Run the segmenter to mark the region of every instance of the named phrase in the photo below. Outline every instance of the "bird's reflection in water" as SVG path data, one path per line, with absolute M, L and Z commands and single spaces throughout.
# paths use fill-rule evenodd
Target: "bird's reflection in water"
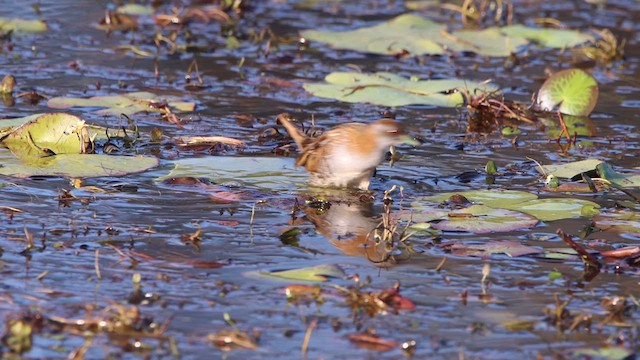
M 317 232 L 326 237 L 331 243 L 345 254 L 351 256 L 363 256 L 378 266 L 385 267 L 394 265 L 404 253 L 404 243 L 401 247 L 399 243 L 403 227 L 399 226 L 395 231 L 391 231 L 389 224 L 383 222 L 384 208 L 379 205 L 375 205 L 373 200 L 367 195 L 354 195 L 346 198 L 342 195 L 339 200 L 320 201 L 315 198 L 307 201 L 305 205 L 301 206 L 305 214 L 305 218 L 315 226 Z

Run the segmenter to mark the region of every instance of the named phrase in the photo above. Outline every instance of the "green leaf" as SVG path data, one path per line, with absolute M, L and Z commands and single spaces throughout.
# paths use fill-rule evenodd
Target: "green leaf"
M 17 156 L 23 159 L 33 157 L 48 156 L 52 154 L 79 154 L 85 152 L 90 143 L 89 135 L 83 120 L 76 116 L 62 113 L 49 113 L 40 115 L 7 133 L 1 140 L 3 145 L 7 147 Z
M 471 232 L 477 234 L 483 234 L 497 232 L 507 232 L 534 227 L 538 223 L 538 219 L 524 213 L 503 209 L 497 209 L 484 205 L 471 205 L 469 207 L 449 212 L 447 218 L 432 225 L 435 229 L 446 231 L 462 231 Z
M 40 158 L 27 164 L 22 163 L 8 152 L 0 150 L 0 175 L 24 178 L 35 176 L 53 176 L 75 178 L 82 178 L 112 176 L 123 176 L 129 174 L 145 171 L 158 165 L 158 159 L 154 157 L 134 156 L 118 156 L 91 154 L 64 154 Z
M 602 160 L 596 159 L 585 159 L 587 160 L 582 160 L 568 163 L 547 165 L 542 166 L 542 170 L 548 175 L 553 175 L 559 178 L 572 178 L 582 173 L 593 171 L 599 164 L 603 163 Z
M 450 32 L 446 32 L 446 25 L 437 23 L 413 14 L 404 14 L 385 22 L 373 26 L 345 31 L 329 31 L 307 30 L 301 32 L 302 36 L 310 40 L 326 43 L 337 49 L 344 49 L 376 54 L 389 55 L 406 54 L 415 55 L 429 55 L 444 54 L 444 49 L 461 52 L 473 52 L 486 56 L 508 56 L 533 41 L 549 47 L 563 48 L 594 40 L 592 36 L 570 30 L 531 28 L 521 25 L 516 25 L 504 27 L 493 27 L 480 30 L 469 30 L 463 29 Z
M 11 31 L 21 33 L 31 33 L 44 32 L 48 30 L 48 27 L 45 21 L 39 20 L 28 20 L 24 19 L 10 18 L 0 17 L 0 33 L 3 32 L 5 33 Z
M 444 48 L 433 40 L 440 37 L 440 32 L 444 30 L 445 26 L 412 14 L 405 14 L 397 17 L 389 21 L 370 27 L 347 31 L 340 31 L 332 32 L 312 30 L 301 31 L 301 36 L 310 40 L 326 43 L 337 49 L 345 49 L 377 54 L 391 55 L 408 51 L 411 55 L 436 54 L 444 54 Z
M 231 183 L 254 186 L 260 188 L 272 190 L 291 190 L 297 184 L 306 185 L 307 176 L 304 171 L 296 168 L 292 158 L 224 156 L 209 156 L 205 157 L 180 159 L 174 162 L 174 169 L 168 174 L 156 180 L 161 181 L 169 178 L 182 177 L 208 178 L 217 184 Z
M 544 253 L 544 250 L 525 245 L 520 242 L 514 241 L 496 241 L 494 242 L 489 242 L 481 244 L 455 244 L 452 246 L 452 250 L 455 255 L 468 256 L 478 256 L 482 257 L 494 254 L 505 254 L 512 257 Z
M 303 268 L 287 270 L 266 272 L 261 272 L 258 274 L 265 276 L 298 281 L 323 282 L 328 281 L 328 277 L 339 278 L 345 277 L 344 271 L 336 265 L 328 265 L 321 265 Z
M 139 16 L 150 16 L 154 14 L 154 8 L 151 6 L 147 6 L 139 4 L 125 4 L 120 6 L 116 9 L 117 13 Z
M 633 175 L 616 172 L 610 164 L 602 162 L 596 166 L 599 176 L 609 181 L 615 185 L 621 187 L 640 187 L 640 174 L 633 174 Z
M 426 197 L 419 198 L 417 202 L 413 204 L 414 208 L 420 208 L 421 202 L 441 202 L 447 200 L 453 195 L 462 195 L 470 201 L 484 204 L 485 205 L 497 208 L 503 207 L 504 208 L 513 204 L 521 203 L 527 201 L 537 199 L 537 195 L 522 191 L 506 190 L 472 190 L 472 191 L 444 193 Z
M 599 214 L 599 205 L 593 202 L 587 200 L 566 198 L 550 198 L 546 199 L 537 199 L 515 204 L 501 206 L 511 210 L 519 211 L 533 216 L 543 221 L 553 221 L 563 219 L 578 217 L 590 217 Z
M 179 101 L 177 98 L 168 96 L 162 97 L 152 93 L 144 92 L 134 92 L 122 95 L 98 96 L 87 98 L 56 97 L 48 100 L 48 106 L 53 108 L 64 109 L 74 107 L 106 107 L 106 109 L 99 110 L 94 113 L 104 115 L 117 115 L 121 114 L 130 115 L 140 112 L 165 112 L 162 108 L 156 105 L 165 103 L 176 112 L 195 111 L 195 103 Z
M 317 97 L 329 98 L 351 103 L 365 102 L 383 106 L 401 106 L 413 104 L 423 104 L 447 107 L 455 107 L 463 104 L 463 97 L 459 91 L 451 91 L 466 89 L 473 93 L 477 89 L 493 91 L 495 87 L 476 82 L 455 79 L 449 80 L 412 80 L 391 73 L 381 72 L 370 74 L 366 74 L 355 72 L 335 72 L 326 76 L 325 83 L 305 84 L 303 88 Z
M 546 111 L 551 111 L 557 109 L 564 114 L 579 116 L 588 116 L 594 108 L 597 102 L 599 92 L 597 82 L 591 75 L 580 69 L 566 69 L 555 73 L 545 81 L 538 93 L 538 97 L 537 102 L 542 109 Z
M 501 32 L 511 38 L 521 38 L 530 40 L 540 44 L 545 47 L 558 48 L 562 48 L 573 47 L 589 41 L 594 41 L 593 36 L 573 30 L 561 29 L 537 28 L 528 27 L 520 24 L 506 26 L 501 28 Z
M 581 116 L 565 115 L 562 117 L 569 134 L 573 136 L 574 134 L 580 137 L 590 137 L 596 135 L 596 128 L 592 120 L 587 117 Z M 547 137 L 551 139 L 557 139 L 563 130 L 560 125 L 558 118 L 545 118 L 543 119 L 547 132 Z

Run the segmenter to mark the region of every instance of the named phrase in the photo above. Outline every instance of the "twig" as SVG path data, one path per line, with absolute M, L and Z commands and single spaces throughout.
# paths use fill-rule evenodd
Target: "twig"
M 95 261 L 94 265 L 96 274 L 98 279 L 101 280 L 101 274 L 99 264 L 99 249 L 96 249 L 95 254 Z
M 311 321 L 311 322 L 307 328 L 304 338 L 302 346 L 301 351 L 304 356 L 306 356 L 310 340 L 311 334 L 317 325 L 318 321 L 317 317 Z

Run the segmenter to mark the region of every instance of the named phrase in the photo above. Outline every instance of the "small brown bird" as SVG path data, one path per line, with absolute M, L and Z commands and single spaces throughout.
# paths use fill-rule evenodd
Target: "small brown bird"
M 295 165 L 305 167 L 310 174 L 310 181 L 311 186 L 368 189 L 374 170 L 382 161 L 386 152 L 390 146 L 405 143 L 413 144 L 417 142 L 404 133 L 400 124 L 393 119 L 385 118 L 376 121 L 370 124 L 356 123 L 349 123 L 338 126 L 325 132 L 317 138 L 309 138 L 291 123 L 292 119 L 290 114 L 284 113 L 277 116 L 277 122 L 283 125 L 296 144 L 300 153 Z

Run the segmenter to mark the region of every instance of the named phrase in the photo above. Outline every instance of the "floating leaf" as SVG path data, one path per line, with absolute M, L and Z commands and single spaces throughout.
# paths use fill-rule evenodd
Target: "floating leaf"
M 139 4 L 126 4 L 119 6 L 116 10 L 117 12 L 123 14 L 141 16 L 150 16 L 154 14 L 154 8 L 151 6 L 147 6 Z
M 463 104 L 463 97 L 459 91 L 452 90 L 469 89 L 470 93 L 476 89 L 495 90 L 492 86 L 476 82 L 455 79 L 449 80 L 412 80 L 391 73 L 381 72 L 370 74 L 366 74 L 355 72 L 334 72 L 325 77 L 326 83 L 304 84 L 304 89 L 318 97 L 329 98 L 351 103 L 364 102 L 385 106 L 400 106 L 414 104 L 423 104 L 447 107 L 455 107 Z
M 177 98 L 168 96 L 162 97 L 152 93 L 144 92 L 135 92 L 121 95 L 101 96 L 96 96 L 89 98 L 81 98 L 59 97 L 52 98 L 48 102 L 48 107 L 63 109 L 74 107 L 107 107 L 94 113 L 102 115 L 117 115 L 121 114 L 130 115 L 140 112 L 164 112 L 163 105 L 171 107 L 174 111 L 183 112 L 195 110 L 195 103 L 179 101 Z
M 525 202 L 502 206 L 505 208 L 522 212 L 534 216 L 543 221 L 551 221 L 576 217 L 590 217 L 599 214 L 599 205 L 593 202 L 587 200 L 566 198 L 549 198 L 547 199 L 542 199 L 530 200 Z
M 619 346 L 613 345 L 611 346 L 605 346 L 598 348 L 577 348 L 572 351 L 572 357 L 579 358 L 591 359 L 593 358 L 597 359 L 620 360 L 632 358 L 635 356 L 634 350 L 625 347 L 621 345 Z
M 551 111 L 557 108 L 564 114 L 579 116 L 588 116 L 594 108 L 598 99 L 598 86 L 596 80 L 588 73 L 580 69 L 566 69 L 555 73 L 545 81 L 538 93 L 538 97 L 537 101 L 542 110 Z
M 497 208 L 501 207 L 505 208 L 510 205 L 520 203 L 531 200 L 538 199 L 537 195 L 522 191 L 506 190 L 494 190 L 490 191 L 484 190 L 474 190 L 470 191 L 450 193 L 446 193 L 420 198 L 418 202 L 414 204 L 414 207 L 419 208 L 422 201 L 433 202 L 441 202 L 447 200 L 453 195 L 461 195 L 473 202 L 481 203 L 485 205 Z
M 291 280 L 302 281 L 323 282 L 328 281 L 328 277 L 338 278 L 342 278 L 346 275 L 341 268 L 336 265 L 326 265 L 321 265 L 297 269 L 266 272 L 260 272 L 261 275 Z
M 603 178 L 620 187 L 640 187 L 640 174 L 624 174 L 616 172 L 610 164 L 604 162 L 597 165 L 596 169 L 601 178 Z
M 89 154 L 64 154 L 39 158 L 37 162 L 33 161 L 28 164 L 24 164 L 7 152 L 0 151 L 0 175 L 24 178 L 35 176 L 53 176 L 79 178 L 99 177 L 108 176 L 123 176 L 129 174 L 145 171 L 158 165 L 158 159 L 153 157 L 133 156 L 120 156 Z
M 223 184 L 227 183 L 249 185 L 272 190 L 290 190 L 297 184 L 305 184 L 307 177 L 303 171 L 296 169 L 293 158 L 221 156 L 209 156 L 205 157 L 180 159 L 174 162 L 175 166 L 172 172 L 156 180 L 162 181 L 169 178 L 189 177 L 210 179 L 217 184 Z
M 14 129 L 1 139 L 3 145 L 7 147 L 17 156 L 22 159 L 26 159 L 32 157 L 37 158 L 43 156 L 48 156 L 54 154 L 76 154 L 85 153 L 90 144 L 89 134 L 85 126 L 85 121 L 76 116 L 62 113 L 51 113 L 47 114 L 43 114 Z
M 522 38 L 530 40 L 540 44 L 545 47 L 558 48 L 565 48 L 572 47 L 594 40 L 593 36 L 573 30 L 564 29 L 534 28 L 529 27 L 519 24 L 501 27 L 501 32 L 506 35 L 513 38 Z
M 459 30 L 447 32 L 445 26 L 413 14 L 404 14 L 385 22 L 369 27 L 346 31 L 329 31 L 307 30 L 301 32 L 302 36 L 310 40 L 326 43 L 337 49 L 344 49 L 384 55 L 435 55 L 445 53 L 444 49 L 462 52 L 472 52 L 488 56 L 508 56 L 533 41 L 548 47 L 563 48 L 577 45 L 585 42 L 594 40 L 592 36 L 570 30 L 556 29 L 531 28 L 521 25 L 516 25 L 504 27 L 493 27 L 480 30 Z
M 6 119 L 0 119 L 0 139 L 2 139 L 17 128 L 25 124 L 33 121 L 44 115 L 55 115 L 63 118 L 67 116 L 74 116 L 69 114 L 59 113 L 43 113 L 39 114 L 35 114 L 20 118 Z M 118 137 L 123 137 L 125 134 L 121 128 L 109 128 L 93 125 L 85 124 L 85 126 L 91 139 L 101 139 L 105 140 L 109 138 Z
M 0 31 L 5 33 L 10 31 L 17 32 L 34 33 L 47 31 L 48 27 L 45 21 L 39 20 L 28 20 L 24 19 L 8 18 L 0 17 Z
M 542 166 L 542 168 L 547 175 L 553 175 L 560 178 L 572 178 L 576 176 L 586 172 L 593 171 L 598 165 L 602 163 L 602 160 L 594 159 L 585 159 L 587 160 L 582 160 L 568 163 L 547 165 Z
M 454 244 L 451 248 L 454 254 L 464 256 L 487 256 L 493 254 L 505 254 L 511 257 L 543 253 L 545 250 L 525 245 L 520 242 L 514 241 L 496 241 L 482 244 L 463 244 L 465 243 Z
M 483 205 L 472 205 L 466 208 L 451 211 L 448 217 L 439 222 L 432 224 L 434 228 L 445 231 L 462 231 L 471 232 L 477 234 L 483 234 L 495 232 L 506 232 L 529 228 L 534 226 L 538 223 L 538 219 L 526 214 L 514 211 L 503 209 L 497 209 Z
M 301 36 L 314 41 L 324 42 L 337 49 L 345 49 L 378 54 L 398 54 L 408 51 L 411 55 L 436 54 L 444 54 L 444 48 L 433 40 L 440 37 L 440 32 L 444 30 L 445 26 L 415 15 L 407 14 L 396 17 L 389 21 L 370 27 L 347 31 L 339 31 L 333 32 L 313 30 L 306 30 L 301 32 Z

